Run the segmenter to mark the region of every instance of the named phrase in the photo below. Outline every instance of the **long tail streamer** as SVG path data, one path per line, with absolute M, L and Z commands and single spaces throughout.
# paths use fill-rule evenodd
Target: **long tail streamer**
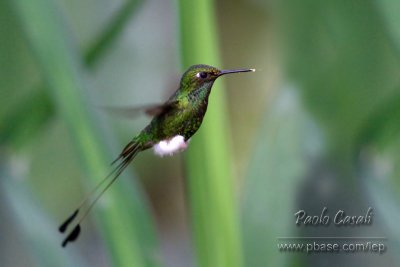
M 62 243 L 62 247 L 65 247 L 69 242 L 73 242 L 78 238 L 81 231 L 80 224 L 87 216 L 94 206 L 104 193 L 117 179 L 120 175 L 134 158 L 141 149 L 137 142 L 133 141 L 126 146 L 117 159 L 112 162 L 113 164 L 120 160 L 122 160 L 106 177 L 102 179 L 84 199 L 79 205 L 77 209 L 60 225 L 59 230 L 61 233 L 65 233 L 68 227 L 76 220 L 79 213 L 82 208 L 92 197 L 100 188 L 104 183 L 112 177 L 112 178 L 100 192 L 97 195 L 92 201 L 75 225 L 75 226 L 68 234 Z

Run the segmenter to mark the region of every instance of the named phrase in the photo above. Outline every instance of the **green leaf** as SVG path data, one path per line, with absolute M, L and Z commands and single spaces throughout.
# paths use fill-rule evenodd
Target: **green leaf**
M 217 81 L 210 96 L 209 106 L 203 123 L 198 133 L 193 137 L 188 151 L 185 158 L 188 178 L 188 193 L 193 234 L 197 257 L 198 266 L 242 267 L 242 255 L 239 226 L 237 216 L 235 195 L 233 188 L 234 178 L 232 171 L 229 143 L 230 135 L 227 113 L 227 107 L 224 88 L 222 88 L 221 81 Z M 178 1 L 181 44 L 181 54 L 182 64 L 185 69 L 194 64 L 208 64 L 221 67 L 218 51 L 216 30 L 217 26 L 214 15 L 213 1 L 207 0 L 186 1 Z
M 33 139 L 54 116 L 54 108 L 51 100 L 47 92 L 43 90 L 32 92 L 31 95 L 14 106 L 12 111 L 7 112 L 5 119 L 0 121 L 0 144 L 11 144 L 18 148 L 22 147 L 27 142 Z
M 385 147 L 398 137 L 400 133 L 400 95 L 394 95 L 391 99 L 385 102 L 380 106 L 375 108 L 368 117 L 364 124 L 360 128 L 356 148 L 359 148 L 355 151 L 360 151 L 364 146 L 373 144 L 381 147 Z M 400 92 L 400 87 L 397 87 L 397 91 Z
M 83 68 L 79 55 L 65 26 L 62 15 L 51 0 L 35 0 L 27 2 L 22 0 L 13 1 L 17 13 L 25 30 L 29 42 L 43 74 L 43 78 L 47 84 L 58 111 L 68 127 L 92 185 L 96 183 L 108 173 L 109 169 L 110 155 L 109 151 L 116 151 L 105 145 L 109 139 L 99 125 L 105 125 L 88 109 L 89 103 L 89 98 L 83 78 Z M 111 253 L 112 259 L 115 265 L 126 266 L 158 266 L 158 260 L 155 254 L 157 249 L 153 226 L 145 201 L 138 185 L 130 183 L 125 174 L 104 197 L 107 204 L 100 210 L 100 204 L 96 210 L 99 215 L 99 223 L 105 237 L 105 241 Z
M 373 1 L 333 1 L 328 3 L 314 0 L 301 1 L 285 1 L 285 8 L 288 25 L 286 31 L 290 37 L 287 46 L 291 52 L 289 65 L 292 76 L 298 83 L 307 107 L 318 122 L 327 138 L 330 157 L 340 165 L 347 165 L 351 162 L 360 129 L 368 120 L 369 115 L 377 107 L 383 105 L 397 93 L 395 89 L 398 84 L 398 74 L 400 70 L 400 65 L 386 35 L 385 27 L 380 18 L 380 14 Z
M 109 49 L 125 27 L 127 23 L 132 17 L 138 9 L 143 0 L 127 0 L 114 16 L 102 33 L 101 33 L 85 53 L 84 57 L 87 66 L 92 67 L 104 56 Z
M 7 112 L 6 119 L 0 122 L 0 144 L 12 144 L 17 147 L 20 147 L 26 143 L 29 143 L 47 124 L 53 117 L 56 112 L 54 105 L 45 84 L 40 84 L 22 101 L 11 110 Z M 143 0 L 128 0 L 116 13 L 99 36 L 95 40 L 92 45 L 84 52 L 85 67 L 90 68 L 94 68 L 95 66 L 112 46 L 114 42 L 122 32 L 125 26 L 135 13 Z M 29 112 L 30 116 L 26 116 Z M 19 30 L 19 28 L 13 30 Z
M 398 26 L 400 23 L 400 18 L 398 15 L 400 8 L 400 2 L 395 0 L 382 0 L 380 1 L 376 1 L 375 3 L 381 12 L 384 24 L 385 24 L 389 38 L 395 47 L 397 53 L 397 57 L 400 58 L 400 29 Z

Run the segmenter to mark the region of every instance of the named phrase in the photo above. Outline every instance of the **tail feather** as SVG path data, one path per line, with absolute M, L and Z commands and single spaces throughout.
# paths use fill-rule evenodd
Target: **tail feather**
M 63 233 L 67 230 L 68 225 L 70 225 L 76 218 L 81 207 L 88 201 L 90 196 L 92 196 L 104 182 L 110 178 L 112 178 L 101 191 L 97 195 L 86 210 L 80 219 L 76 224 L 74 228 L 67 236 L 63 241 L 62 246 L 64 247 L 70 242 L 75 241 L 78 237 L 80 233 L 80 224 L 100 198 L 104 193 L 117 179 L 124 170 L 134 158 L 142 149 L 142 145 L 140 141 L 134 140 L 127 144 L 118 157 L 113 163 L 120 161 L 117 166 L 113 169 L 109 175 L 105 177 L 83 201 L 79 206 L 77 210 L 59 227 L 59 231 Z
M 124 160 L 130 157 L 132 157 L 132 155 L 136 155 L 141 149 L 140 141 L 139 143 L 138 140 L 133 139 L 135 140 L 130 141 L 124 148 L 120 154 L 112 163 L 112 165 L 116 162 L 120 160 L 120 159 L 124 159 Z

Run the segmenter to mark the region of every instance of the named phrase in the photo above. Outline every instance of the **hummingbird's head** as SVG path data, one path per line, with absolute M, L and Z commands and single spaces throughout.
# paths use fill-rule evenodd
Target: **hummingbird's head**
M 227 70 L 220 70 L 214 67 L 207 65 L 200 64 L 198 65 L 194 65 L 189 68 L 183 75 L 181 81 L 181 88 L 186 88 L 189 92 L 201 88 L 211 88 L 215 80 L 219 77 L 226 74 L 242 72 L 254 72 L 254 69 L 249 69 Z
M 214 67 L 206 65 L 192 65 L 183 75 L 181 81 L 181 85 L 182 85 L 187 88 L 197 88 L 207 84 L 212 84 L 219 76 L 221 71 L 218 69 Z

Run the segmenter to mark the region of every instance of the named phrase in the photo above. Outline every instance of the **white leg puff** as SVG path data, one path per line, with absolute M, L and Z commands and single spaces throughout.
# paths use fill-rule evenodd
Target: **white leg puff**
M 163 140 L 153 146 L 154 153 L 159 156 L 170 155 L 172 155 L 178 152 L 180 152 L 184 150 L 188 147 L 188 142 L 185 142 L 184 137 L 180 135 L 177 135 L 172 138 L 167 140 Z

